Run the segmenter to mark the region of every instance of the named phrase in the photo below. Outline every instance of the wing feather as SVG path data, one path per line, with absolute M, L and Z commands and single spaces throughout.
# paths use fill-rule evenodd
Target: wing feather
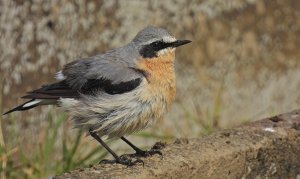
M 29 93 L 22 98 L 47 99 L 72 98 L 79 98 L 81 94 L 85 94 L 94 95 L 98 91 L 103 91 L 111 95 L 124 93 L 132 90 L 136 88 L 140 84 L 145 75 L 146 74 L 142 71 L 133 67 L 132 68 L 132 64 L 126 63 L 124 59 L 116 58 L 111 54 L 116 54 L 111 52 L 105 54 L 101 54 L 96 56 L 83 59 L 76 60 L 68 64 L 66 64 L 61 72 L 64 77 L 62 81 L 48 85 L 45 85 L 38 89 L 28 92 Z
M 133 80 L 125 82 L 122 82 L 118 84 L 112 84 L 111 81 L 107 80 L 99 79 L 89 79 L 86 84 L 85 84 L 79 89 L 73 89 L 69 86 L 65 85 L 66 82 L 64 81 L 41 87 L 39 89 L 28 92 L 29 93 L 21 98 L 32 99 L 48 99 L 71 98 L 80 98 L 81 94 L 90 95 L 96 95 L 98 91 L 103 91 L 107 93 L 112 95 L 116 94 L 120 94 L 128 92 L 134 89 L 138 86 L 139 86 L 142 80 L 141 78 L 138 78 Z

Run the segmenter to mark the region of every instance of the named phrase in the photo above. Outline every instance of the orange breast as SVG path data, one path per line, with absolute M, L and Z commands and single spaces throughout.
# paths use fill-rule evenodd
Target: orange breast
M 170 52 L 155 58 L 147 59 L 140 60 L 139 65 L 138 63 L 139 68 L 149 73 L 147 79 L 148 83 L 144 92 L 143 91 L 142 99 L 144 100 L 151 101 L 158 108 L 165 109 L 163 108 L 167 107 L 174 101 L 176 92 L 176 81 L 174 65 L 175 54 L 174 50 Z

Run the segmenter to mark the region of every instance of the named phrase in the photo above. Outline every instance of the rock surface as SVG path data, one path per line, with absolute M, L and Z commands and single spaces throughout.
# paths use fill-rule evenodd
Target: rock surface
M 250 123 L 234 129 L 217 132 L 202 138 L 196 139 L 178 139 L 172 144 L 167 145 L 162 151 L 164 155 L 162 159 L 158 156 L 153 156 L 144 160 L 145 166 L 140 165 L 131 167 L 127 167 L 117 164 L 110 165 L 106 164 L 96 165 L 89 168 L 83 168 L 55 177 L 56 179 L 69 178 L 167 178 L 295 178 L 300 177 L 300 110 L 299 110 Z

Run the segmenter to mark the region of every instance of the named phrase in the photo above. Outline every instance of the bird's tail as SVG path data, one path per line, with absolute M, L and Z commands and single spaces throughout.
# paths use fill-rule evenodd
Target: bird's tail
M 15 111 L 19 111 L 28 110 L 32 108 L 36 107 L 40 105 L 50 104 L 53 103 L 48 100 L 40 99 L 32 99 L 24 103 L 23 104 L 16 107 L 4 113 L 3 115 L 5 115 Z
M 30 99 L 30 100 L 4 113 L 3 115 L 16 111 L 21 111 L 26 110 L 42 105 L 57 105 L 60 98 L 75 98 L 80 96 L 79 92 L 76 90 L 72 90 L 66 82 L 67 81 L 60 81 L 60 82 L 44 85 L 38 89 L 28 92 L 26 93 L 28 94 L 22 97 L 24 99 Z

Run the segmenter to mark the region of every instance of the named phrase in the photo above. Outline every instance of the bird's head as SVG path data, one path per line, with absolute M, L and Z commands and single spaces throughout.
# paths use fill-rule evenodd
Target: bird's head
M 165 29 L 157 27 L 149 26 L 139 32 L 135 37 L 132 42 L 134 43 L 137 48 L 140 55 L 144 58 L 154 58 L 162 56 L 172 52 L 178 47 L 187 44 L 191 42 L 190 40 L 178 40 L 173 36 Z

